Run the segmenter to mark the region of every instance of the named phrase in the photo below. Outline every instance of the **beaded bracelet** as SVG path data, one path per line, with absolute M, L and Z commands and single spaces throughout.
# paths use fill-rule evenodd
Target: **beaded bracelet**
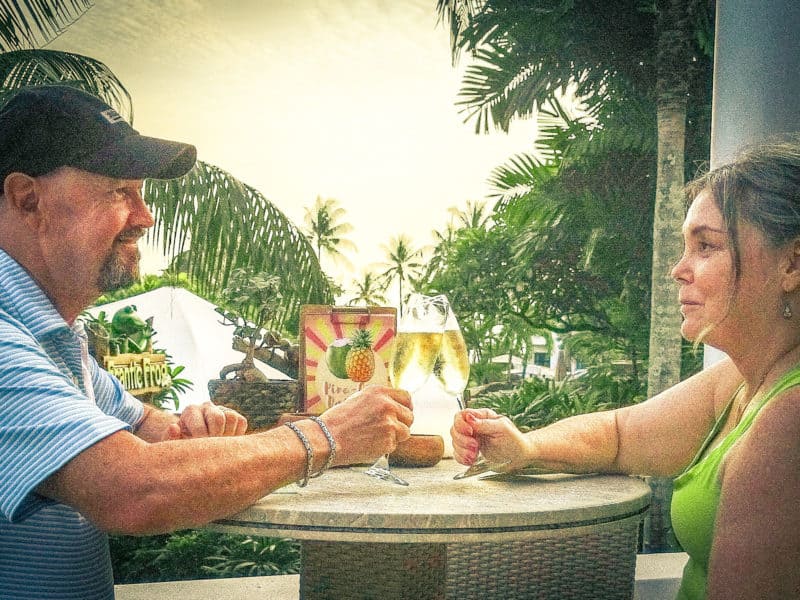
M 295 433 L 303 445 L 306 451 L 306 464 L 304 476 L 302 480 L 298 482 L 298 487 L 305 487 L 308 483 L 311 473 L 314 456 L 314 451 L 309 441 L 303 432 L 292 422 L 287 422 L 284 424 Z
M 329 444 L 330 452 L 327 460 L 323 467 L 315 474 L 311 475 L 312 478 L 318 477 L 330 468 L 335 459 L 337 446 L 335 441 L 331 433 L 324 422 L 318 416 L 309 416 L 309 419 L 318 424 L 326 437 Z

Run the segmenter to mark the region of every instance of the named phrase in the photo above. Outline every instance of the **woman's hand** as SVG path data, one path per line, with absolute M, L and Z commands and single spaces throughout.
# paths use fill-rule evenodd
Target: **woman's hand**
M 326 410 L 321 416 L 336 441 L 337 449 L 335 464 L 339 465 L 372 462 L 380 456 L 392 452 L 399 442 L 406 440 L 410 435 L 409 428 L 413 420 L 411 397 L 405 391 L 385 386 L 367 386 L 344 401 Z
M 507 470 L 522 468 L 529 464 L 527 439 L 507 417 L 499 415 L 492 409 L 466 409 L 458 413 L 455 417 L 451 433 L 454 449 L 454 457 L 460 464 L 473 465 L 480 451 L 488 462 L 497 463 L 508 462 Z

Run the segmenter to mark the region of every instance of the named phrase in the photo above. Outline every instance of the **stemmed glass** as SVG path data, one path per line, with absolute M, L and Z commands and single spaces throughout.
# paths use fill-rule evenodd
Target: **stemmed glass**
M 405 306 L 398 323 L 398 328 L 388 369 L 390 382 L 393 387 L 403 389 L 412 394 L 420 388 L 430 376 L 439 355 L 449 309 L 446 297 L 442 295 L 432 297 L 419 294 L 412 294 Z M 380 457 L 366 472 L 368 475 L 403 485 L 409 484 L 389 470 L 388 455 Z
M 455 315 L 451 309 L 447 317 L 440 354 L 435 369 L 436 376 L 448 393 L 456 397 L 460 409 L 465 408 L 461 395 L 466 387 L 469 379 L 470 366 L 467 347 Z M 496 463 L 487 463 L 480 451 L 472 466 L 454 477 L 459 479 L 483 472 L 499 469 L 508 464 L 508 462 Z
M 470 365 L 467 347 L 455 314 L 450 306 L 447 316 L 439 355 L 434 366 L 434 373 L 448 394 L 455 397 L 460 410 L 465 408 L 462 395 L 468 383 L 470 371 Z

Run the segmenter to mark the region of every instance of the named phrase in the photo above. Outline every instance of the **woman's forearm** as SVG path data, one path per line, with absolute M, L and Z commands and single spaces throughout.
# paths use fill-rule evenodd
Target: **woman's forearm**
M 601 412 L 574 416 L 540 429 L 529 432 L 525 436 L 528 443 L 528 455 L 530 466 L 561 472 L 577 473 L 600 472 L 620 472 L 617 460 L 619 445 L 616 411 Z

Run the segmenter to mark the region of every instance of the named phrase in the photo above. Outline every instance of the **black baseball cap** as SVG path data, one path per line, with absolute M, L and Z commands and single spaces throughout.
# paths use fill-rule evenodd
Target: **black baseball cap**
M 141 135 L 111 107 L 97 97 L 70 86 L 62 85 L 45 85 L 21 89 L 0 108 L 0 194 L 3 180 L 12 172 L 20 172 L 33 176 L 39 176 L 64 166 L 68 166 L 119 179 L 172 179 L 186 174 L 196 162 L 196 150 L 193 145 Z

